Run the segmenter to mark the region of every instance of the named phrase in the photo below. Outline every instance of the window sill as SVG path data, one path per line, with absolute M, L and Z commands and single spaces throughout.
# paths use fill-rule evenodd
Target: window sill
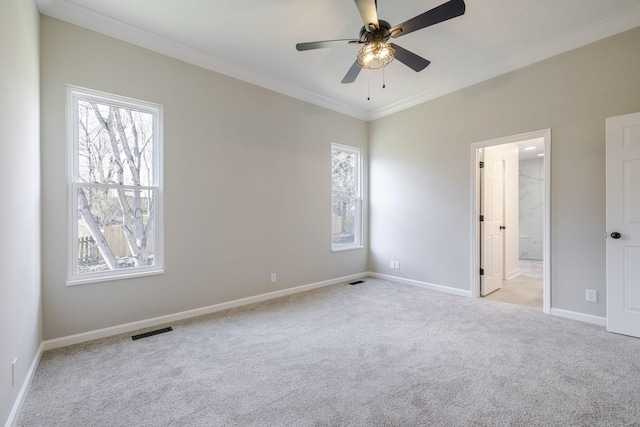
M 364 249 L 364 245 L 353 245 L 349 246 L 346 246 L 342 247 L 338 246 L 332 247 L 331 251 L 334 252 L 340 252 L 347 251 L 351 250 Z
M 81 278 L 70 279 L 66 281 L 66 286 L 72 286 L 95 283 L 107 281 L 123 280 L 147 276 L 164 274 L 164 269 L 160 269 L 158 270 L 151 270 L 134 272 L 115 275 Z

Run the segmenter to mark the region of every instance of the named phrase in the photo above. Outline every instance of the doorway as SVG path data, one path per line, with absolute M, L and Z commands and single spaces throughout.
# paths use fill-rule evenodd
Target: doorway
M 542 308 L 544 313 L 550 313 L 550 226 L 550 129 L 542 130 L 479 142 L 472 144 L 472 230 L 473 234 L 472 253 L 472 297 L 486 296 L 491 299 L 519 299 L 518 294 L 525 299 L 534 295 L 532 290 L 542 282 Z

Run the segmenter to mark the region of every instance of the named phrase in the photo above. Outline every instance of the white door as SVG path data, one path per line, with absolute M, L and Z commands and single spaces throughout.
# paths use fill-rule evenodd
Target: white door
M 481 267 L 483 271 L 481 278 L 481 295 L 485 296 L 501 288 L 503 276 L 502 268 L 503 264 L 503 239 L 502 232 L 504 228 L 503 215 L 503 166 L 501 156 L 497 155 L 489 148 L 485 148 L 484 153 L 484 165 L 482 169 L 481 212 L 483 219 L 481 223 Z
M 640 337 L 640 113 L 626 115 L 606 119 L 606 187 L 607 265 L 606 299 L 607 303 L 607 331 Z

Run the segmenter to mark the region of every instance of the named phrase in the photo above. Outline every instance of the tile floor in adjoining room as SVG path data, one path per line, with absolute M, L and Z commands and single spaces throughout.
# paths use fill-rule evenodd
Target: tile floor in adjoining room
M 484 298 L 491 300 L 538 308 L 542 311 L 543 305 L 543 292 L 542 263 L 521 262 L 520 269 L 521 274 L 510 280 L 504 280 L 502 288 L 488 295 Z

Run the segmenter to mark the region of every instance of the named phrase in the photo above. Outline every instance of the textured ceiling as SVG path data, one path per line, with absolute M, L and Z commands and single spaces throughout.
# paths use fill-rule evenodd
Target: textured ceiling
M 361 72 L 355 83 L 347 85 L 339 83 L 354 61 L 359 46 L 354 45 L 300 52 L 294 48 L 297 42 L 338 39 L 357 39 L 362 23 L 353 0 L 326 0 L 319 2 L 292 0 L 108 0 L 37 0 L 42 13 L 292 96 L 363 119 L 376 118 L 634 27 L 640 26 L 640 0 L 466 0 L 466 11 L 464 15 L 395 39 L 395 43 L 431 61 L 431 65 L 418 74 L 395 60 L 385 70 L 386 89 L 382 89 L 382 71 Z M 378 17 L 395 25 L 441 4 L 444 0 L 378 0 Z

